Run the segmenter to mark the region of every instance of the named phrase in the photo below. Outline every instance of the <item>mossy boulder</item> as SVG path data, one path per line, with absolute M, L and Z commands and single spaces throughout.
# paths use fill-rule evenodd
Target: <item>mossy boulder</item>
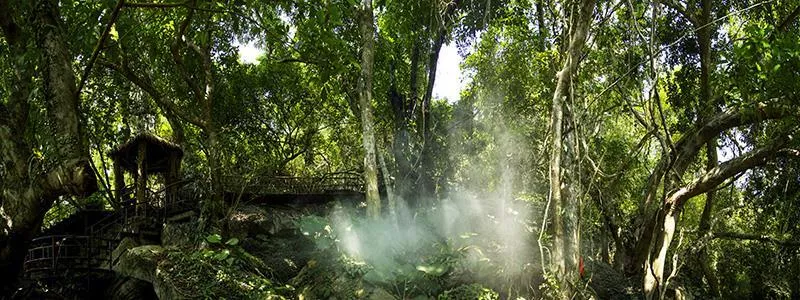
M 319 258 L 319 260 L 314 259 L 310 260 L 297 276 L 292 279 L 291 283 L 296 289 L 298 296 L 307 299 L 368 299 L 376 293 L 385 294 L 369 284 L 363 279 L 364 275 L 369 271 L 369 266 L 364 263 L 342 257 L 334 259 Z M 375 295 L 377 298 L 381 295 Z

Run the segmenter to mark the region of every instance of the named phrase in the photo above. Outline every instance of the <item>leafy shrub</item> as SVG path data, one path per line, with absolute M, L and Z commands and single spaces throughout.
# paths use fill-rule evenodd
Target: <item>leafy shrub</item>
M 463 285 L 453 289 L 449 290 L 438 296 L 438 300 L 459 300 L 463 299 L 488 300 L 496 300 L 500 298 L 498 293 L 491 289 L 485 287 L 479 284 L 470 284 L 468 285 Z
M 269 269 L 258 260 L 238 246 L 238 240 L 234 238 L 223 241 L 219 235 L 214 234 L 206 237 L 209 247 L 200 250 L 192 249 L 170 249 L 167 254 L 167 259 L 162 261 L 159 266 L 159 276 L 177 292 L 181 298 L 230 299 L 284 299 L 291 296 L 294 289 L 290 286 L 277 284 L 268 277 Z

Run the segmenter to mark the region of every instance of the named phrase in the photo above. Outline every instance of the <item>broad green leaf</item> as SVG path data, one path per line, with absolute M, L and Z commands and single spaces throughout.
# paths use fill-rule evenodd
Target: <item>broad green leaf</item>
M 207 235 L 206 239 L 209 243 L 216 244 L 220 243 L 221 241 L 221 236 L 218 234 L 212 234 L 208 236 Z
M 216 260 L 220 261 L 224 260 L 228 258 L 230 254 L 230 250 L 226 249 L 216 253 L 213 257 Z

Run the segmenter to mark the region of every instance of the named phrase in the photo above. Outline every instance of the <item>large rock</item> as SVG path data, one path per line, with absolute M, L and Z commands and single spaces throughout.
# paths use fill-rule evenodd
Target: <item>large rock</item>
M 164 246 L 186 247 L 193 246 L 194 238 L 198 233 L 198 224 L 195 220 L 191 222 L 175 223 L 165 223 L 162 228 L 161 235 L 161 245 Z
M 251 205 L 245 205 L 237 208 L 232 214 L 228 222 L 228 227 L 230 235 L 241 239 L 261 235 L 275 235 L 281 232 L 294 229 L 298 220 L 303 216 L 307 214 L 303 209 L 289 207 L 277 206 L 262 207 Z
M 121 275 L 135 278 L 146 281 L 154 284 L 156 280 L 156 272 L 159 262 L 165 258 L 165 249 L 157 245 L 146 245 L 129 249 L 122 254 L 114 265 L 112 270 Z
M 141 300 L 158 299 L 152 284 L 148 282 L 135 278 L 122 276 L 116 276 L 110 285 L 105 296 L 106 299 L 123 300 Z
M 290 284 L 295 287 L 298 297 L 305 299 L 367 299 L 371 294 L 368 287 L 362 278 L 362 272 L 348 272 L 345 264 L 340 261 L 333 259 L 323 259 L 319 260 L 311 260 L 307 264 L 297 276 L 291 280 Z
M 125 251 L 114 265 L 113 270 L 122 276 L 126 276 L 145 281 L 152 284 L 155 293 L 159 299 L 184 299 L 178 291 L 176 291 L 174 286 L 170 284 L 165 276 L 164 270 L 160 270 L 159 267 L 167 258 L 167 250 L 160 246 L 156 245 L 146 245 L 132 248 Z
M 587 260 L 587 271 L 586 276 L 590 278 L 589 285 L 594 291 L 600 299 L 624 300 L 631 299 L 639 299 L 640 292 L 636 285 L 610 265 L 601 261 Z
M 284 206 L 269 206 L 265 207 L 248 205 L 239 208 L 234 212 L 229 220 L 229 235 L 240 239 L 242 247 L 249 253 L 258 258 L 271 268 L 272 277 L 281 282 L 286 282 L 297 275 L 306 264 L 315 248 L 314 242 L 300 232 L 298 225 L 301 218 L 312 213 L 302 208 L 296 208 Z

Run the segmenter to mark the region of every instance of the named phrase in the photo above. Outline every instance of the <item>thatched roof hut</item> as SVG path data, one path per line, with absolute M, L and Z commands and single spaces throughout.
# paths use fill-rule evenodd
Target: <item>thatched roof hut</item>
M 168 171 L 170 166 L 169 160 L 171 156 L 180 161 L 184 154 L 183 150 L 178 145 L 157 136 L 147 133 L 143 133 L 136 136 L 129 141 L 119 146 L 109 154 L 115 163 L 123 169 L 134 174 L 137 170 L 137 162 L 138 154 L 141 144 L 146 147 L 145 163 L 147 167 L 147 173 L 153 174 L 158 173 L 164 173 Z
M 114 162 L 115 186 L 117 193 L 117 207 L 126 200 L 127 188 L 125 184 L 125 172 L 133 175 L 137 203 L 144 203 L 148 176 L 154 174 L 164 174 L 164 185 L 167 189 L 167 202 L 174 200 L 176 196 L 181 160 L 184 154 L 183 150 L 177 145 L 159 137 L 148 133 L 142 133 L 113 150 L 110 155 Z

